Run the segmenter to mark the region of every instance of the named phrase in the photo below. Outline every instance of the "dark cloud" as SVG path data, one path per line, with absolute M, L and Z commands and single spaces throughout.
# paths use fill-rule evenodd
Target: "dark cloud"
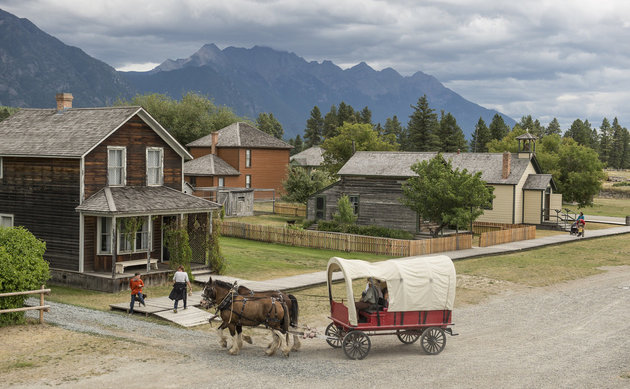
M 21 17 L 28 18 L 46 32 L 118 68 L 160 63 L 165 60 L 188 57 L 206 43 L 214 43 L 223 48 L 228 46 L 249 47 L 260 45 L 293 52 L 309 60 L 330 60 L 345 68 L 363 61 L 378 69 L 390 67 L 407 76 L 419 70 L 432 75 L 468 99 L 490 108 L 495 108 L 517 119 L 530 114 L 546 123 L 556 116 L 565 128 L 576 118 L 588 119 L 595 124 L 601 123 L 601 118 L 618 116 L 622 124 L 630 123 L 630 108 L 625 104 L 630 94 L 630 83 L 625 74 L 630 64 L 630 3 L 620 0 L 600 2 L 590 1 L 537 0 L 518 2 L 447 0 L 440 1 L 390 0 L 315 0 L 307 2 L 288 0 L 264 1 L 244 0 L 216 1 L 126 0 L 64 0 L 0 0 L 0 7 Z

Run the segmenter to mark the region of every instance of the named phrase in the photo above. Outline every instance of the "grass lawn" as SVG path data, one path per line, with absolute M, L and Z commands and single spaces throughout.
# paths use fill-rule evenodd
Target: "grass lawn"
M 568 204 L 567 208 L 572 209 L 576 209 L 582 212 L 586 215 L 603 216 L 624 217 L 630 215 L 630 198 L 617 199 L 609 198 L 602 198 L 596 197 L 593 206 L 581 208 L 572 207 Z

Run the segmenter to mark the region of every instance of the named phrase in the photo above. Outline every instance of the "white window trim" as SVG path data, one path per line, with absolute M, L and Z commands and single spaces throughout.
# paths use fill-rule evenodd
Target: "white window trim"
M 122 232 L 122 228 L 117 228 L 117 254 L 126 254 L 145 253 L 149 252 L 151 246 L 149 240 L 151 237 L 150 229 L 151 227 L 151 222 L 150 217 L 146 217 L 148 218 L 143 226 L 143 229 L 145 225 L 147 228 L 146 232 L 147 236 L 147 248 L 141 249 L 136 248 L 131 250 L 122 250 L 121 239 Z M 124 217 L 116 219 L 121 221 Z M 140 229 L 136 234 L 142 232 Z
M 11 223 L 12 224 L 8 227 L 13 227 L 14 225 L 14 215 L 12 214 L 0 214 L 0 218 L 5 218 L 5 217 L 10 219 Z
M 115 187 L 126 186 L 126 146 L 107 146 L 107 180 L 108 186 Z M 109 150 L 122 150 L 122 184 L 111 184 L 109 181 Z
M 164 182 L 164 149 L 161 147 L 146 147 L 146 182 L 147 186 L 162 186 Z M 152 151 L 160 151 L 159 172 L 159 182 L 155 184 L 149 184 L 149 152 Z
M 251 168 L 252 164 L 251 156 L 252 157 L 251 149 L 246 149 L 245 152 L 245 159 L 246 159 L 245 163 L 245 167 L 247 168 Z
M 0 157 L 0 179 L 4 178 L 3 177 L 3 157 Z
M 98 217 L 97 220 L 97 254 L 100 255 L 111 255 L 112 253 L 112 242 L 113 244 L 112 235 L 112 231 L 111 224 L 113 220 L 113 218 L 102 217 Z M 102 235 L 103 231 L 102 230 L 102 219 L 110 219 L 110 223 L 109 236 L 110 243 L 109 246 L 110 248 L 108 252 L 101 251 Z
M 246 175 L 245 178 L 245 187 L 247 188 L 251 188 L 252 184 L 251 183 L 251 175 Z
M 224 183 L 224 177 L 218 177 L 218 181 L 217 185 L 220 187 L 224 187 L 225 186 Z

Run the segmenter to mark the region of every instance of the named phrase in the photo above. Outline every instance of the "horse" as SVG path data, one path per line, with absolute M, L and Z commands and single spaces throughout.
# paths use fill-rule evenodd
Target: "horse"
M 239 285 L 237 291 L 238 294 L 242 296 L 261 297 L 273 297 L 285 302 L 289 311 L 290 319 L 290 327 L 297 328 L 298 324 L 299 308 L 297 298 L 291 294 L 287 294 L 277 290 L 275 291 L 271 291 L 255 292 L 245 286 Z M 298 351 L 301 345 L 299 336 L 294 333 L 293 336 L 293 344 L 290 351 Z M 251 344 L 251 338 L 244 336 L 243 337 L 247 342 Z
M 228 352 L 232 355 L 237 355 L 242 347 L 242 326 L 249 326 L 254 327 L 263 324 L 272 331 L 272 343 L 265 352 L 271 357 L 281 347 L 284 355 L 288 357 L 290 350 L 287 343 L 283 348 L 282 334 L 288 334 L 289 320 L 287 304 L 274 297 L 248 297 L 238 295 L 234 286 L 219 280 L 210 279 L 203 288 L 201 306 L 207 309 L 216 305 L 222 319 L 222 323 L 218 329 L 221 346 L 226 347 L 227 343 L 222 334 L 223 329 L 228 328 L 232 337 L 232 346 Z

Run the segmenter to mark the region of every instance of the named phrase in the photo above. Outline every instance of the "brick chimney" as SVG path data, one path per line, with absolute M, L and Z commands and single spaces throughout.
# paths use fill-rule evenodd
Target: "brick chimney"
M 61 112 L 72 107 L 72 103 L 73 97 L 71 93 L 58 93 L 57 95 L 56 93 L 57 111 Z
M 502 174 L 502 179 L 506 179 L 509 177 L 511 168 L 511 153 L 507 151 L 503 153 Z
M 216 146 L 218 142 L 218 133 L 219 132 L 215 131 L 211 133 L 211 154 L 216 155 Z

